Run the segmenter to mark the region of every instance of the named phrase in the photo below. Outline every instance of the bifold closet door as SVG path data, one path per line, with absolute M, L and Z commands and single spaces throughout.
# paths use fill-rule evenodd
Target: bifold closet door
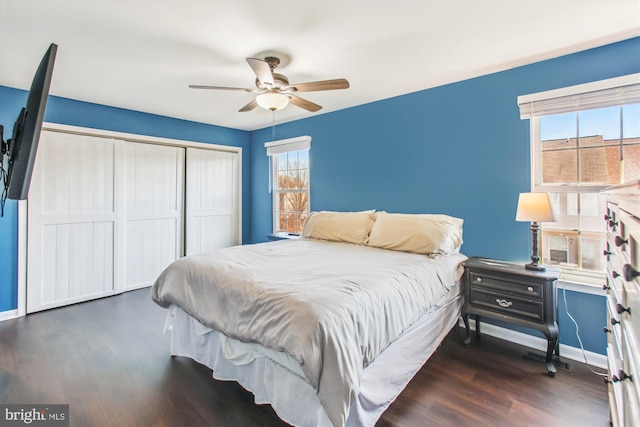
M 111 139 L 43 131 L 32 179 L 28 201 L 27 286 L 27 313 L 74 303 L 113 294 L 118 291 L 114 278 L 114 251 L 116 244 L 116 207 L 114 192 L 116 142 Z
M 123 199 L 123 217 L 122 256 L 124 290 L 131 290 L 152 285 L 164 268 L 182 255 L 182 234 L 184 171 L 184 148 L 140 143 L 124 142 L 122 189 Z
M 239 206 L 240 162 L 238 153 L 190 148 L 186 148 L 186 208 L 185 212 L 186 234 L 185 255 L 207 252 L 215 249 L 241 244 Z

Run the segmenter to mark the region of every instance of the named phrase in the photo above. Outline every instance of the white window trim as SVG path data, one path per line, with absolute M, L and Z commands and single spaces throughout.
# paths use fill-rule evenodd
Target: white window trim
M 311 147 L 311 136 L 305 135 L 303 136 L 295 137 L 286 139 L 268 142 L 264 144 L 267 154 L 267 156 L 272 157 L 285 152 L 304 150 L 309 150 Z M 276 214 L 276 206 L 278 206 L 277 195 L 279 193 L 274 190 L 274 180 L 276 179 L 277 169 L 273 167 L 274 158 L 269 158 L 269 191 L 272 195 L 272 232 L 275 233 L 278 228 L 278 217 Z M 311 190 L 306 190 L 309 195 Z
M 618 105 L 640 102 L 640 72 L 629 75 L 578 85 L 520 96 L 516 99 L 520 108 L 521 119 L 530 119 L 530 155 L 536 168 L 531 167 L 531 190 L 547 192 L 599 192 L 609 186 L 592 186 L 578 185 L 572 186 L 540 185 L 542 173 L 535 169 L 541 167 L 541 150 L 536 149 L 540 143 L 540 137 L 537 133 L 539 128 L 540 116 Z M 562 267 L 561 280 L 566 283 L 571 283 L 575 286 L 591 289 L 599 293 L 595 288 L 601 288 L 606 278 L 606 273 L 566 267 Z

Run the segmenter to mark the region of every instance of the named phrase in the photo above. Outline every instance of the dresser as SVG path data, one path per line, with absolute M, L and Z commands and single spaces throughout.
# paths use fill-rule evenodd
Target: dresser
M 462 314 L 467 332 L 465 345 L 470 345 L 469 315 L 475 315 L 476 323 L 476 334 L 480 335 L 480 321 L 482 317 L 497 319 L 541 331 L 547 337 L 547 348 L 545 362 L 548 374 L 553 377 L 556 371 L 553 361 L 553 353 L 558 343 L 558 327 L 556 319 L 555 302 L 556 282 L 560 274 L 560 269 L 548 267 L 546 271 L 534 271 L 525 269 L 524 263 L 518 264 L 478 257 L 472 257 L 464 262 L 465 271 L 463 279 L 465 301 Z
M 607 260 L 606 277 L 607 325 L 604 332 L 608 335 L 607 345 L 608 375 L 606 381 L 608 385 L 611 422 L 613 426 L 627 427 L 640 425 L 640 272 L 640 180 L 628 184 L 612 187 L 602 192 L 606 199 L 606 213 L 605 217 L 607 233 L 606 246 L 604 254 Z

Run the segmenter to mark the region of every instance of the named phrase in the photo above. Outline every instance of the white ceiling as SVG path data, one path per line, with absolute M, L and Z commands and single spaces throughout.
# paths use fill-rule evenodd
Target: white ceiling
M 51 41 L 59 45 L 58 54 L 50 93 L 58 96 L 244 130 L 263 128 L 272 124 L 272 113 L 259 108 L 245 114 L 237 111 L 254 97 L 251 93 L 188 89 L 188 84 L 253 87 L 255 76 L 244 59 L 266 51 L 279 51 L 290 57 L 289 65 L 277 69 L 295 83 L 346 77 L 352 86 L 346 90 L 306 93 L 301 95 L 325 108 L 314 114 L 291 105 L 276 114 L 276 123 L 280 123 L 342 109 L 567 54 L 640 35 L 640 0 L 315 0 L 299 1 L 226 0 L 0 0 L 0 85 L 28 89 L 37 64 Z

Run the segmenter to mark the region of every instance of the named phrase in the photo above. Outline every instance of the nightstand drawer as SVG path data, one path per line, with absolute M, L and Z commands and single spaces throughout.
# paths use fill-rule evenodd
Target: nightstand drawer
M 470 297 L 469 306 L 476 307 L 529 321 L 544 322 L 544 305 L 542 301 L 530 300 L 516 297 L 502 293 L 493 292 L 475 287 L 470 288 Z
M 502 277 L 478 271 L 470 271 L 470 287 L 480 286 L 487 288 L 494 289 L 512 295 L 518 295 L 527 298 L 532 298 L 543 299 L 544 293 L 544 285 L 540 283 L 533 283 L 530 281 L 526 283 L 512 280 L 506 280 Z

